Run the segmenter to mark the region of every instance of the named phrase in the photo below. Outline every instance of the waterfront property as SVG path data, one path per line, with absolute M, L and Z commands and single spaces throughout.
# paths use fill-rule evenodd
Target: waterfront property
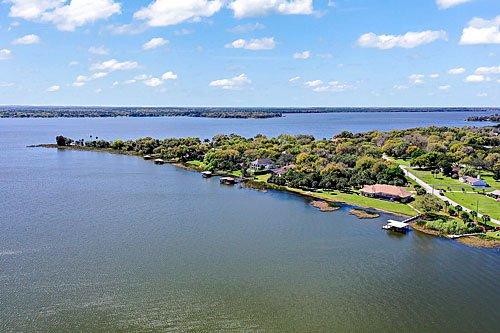
M 463 176 L 459 178 L 460 181 L 471 186 L 476 187 L 489 187 L 489 185 L 483 180 L 482 179 L 468 176 Z
M 290 170 L 295 168 L 295 165 L 293 164 L 289 164 L 291 165 L 286 165 L 279 168 L 273 169 L 272 168 L 271 172 L 279 177 L 283 176 L 285 174 Z
M 382 184 L 376 184 L 374 185 L 365 185 L 361 190 L 361 194 L 369 197 L 389 200 L 393 201 L 408 202 L 412 199 L 412 194 L 402 187 L 390 185 Z
M 251 162 L 251 168 L 255 170 L 269 170 L 273 168 L 274 167 L 274 163 L 271 159 L 267 158 L 259 158 Z

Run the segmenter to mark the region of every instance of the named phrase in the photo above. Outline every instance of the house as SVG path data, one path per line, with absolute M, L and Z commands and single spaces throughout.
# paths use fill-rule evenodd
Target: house
M 489 187 L 489 185 L 484 181 L 478 178 L 467 176 L 463 176 L 459 178 L 460 181 L 469 185 L 477 187 Z
M 401 187 L 391 185 L 381 184 L 376 184 L 374 185 L 365 185 L 361 190 L 361 194 L 365 196 L 370 197 L 390 200 L 395 201 L 407 202 L 411 200 L 412 194 L 405 189 Z
M 285 174 L 290 170 L 296 167 L 295 166 L 294 164 L 289 164 L 291 165 L 286 165 L 282 167 L 274 169 L 271 170 L 271 172 L 280 177 Z
M 252 162 L 251 163 L 251 168 L 255 170 L 269 170 L 273 168 L 274 167 L 274 163 L 271 159 L 267 158 L 259 158 Z
M 498 201 L 500 201 L 500 190 L 496 190 L 494 191 L 487 194 L 487 195 L 497 200 Z

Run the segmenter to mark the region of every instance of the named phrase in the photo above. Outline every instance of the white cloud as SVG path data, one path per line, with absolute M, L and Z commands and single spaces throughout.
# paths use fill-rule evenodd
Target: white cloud
M 353 87 L 347 84 L 343 83 L 339 81 L 331 81 L 327 83 L 325 83 L 321 80 L 312 80 L 314 81 L 309 81 L 305 82 L 305 86 L 312 89 L 315 92 L 338 92 L 353 88 Z
M 79 63 L 78 61 L 71 61 L 68 65 L 72 67 L 72 66 L 76 66 L 80 64 Z
M 440 10 L 441 9 L 446 9 L 465 3 L 472 1 L 470 0 L 436 0 L 436 3 Z
M 28 20 L 32 20 L 53 23 L 59 30 L 68 31 L 72 31 L 76 28 L 101 19 L 106 19 L 115 14 L 120 13 L 121 9 L 120 4 L 116 3 L 112 0 L 73 0 L 69 1 L 63 0 L 7 0 L 7 2 L 12 4 L 9 15 L 12 17 L 19 17 Z
M 437 73 L 433 73 L 429 75 L 429 77 L 434 79 L 439 77 L 440 75 Z
M 142 81 L 147 79 L 148 77 L 149 79 L 149 76 L 145 74 L 140 74 L 142 75 L 138 75 L 134 77 L 135 80 Z
M 264 37 L 266 38 L 257 39 L 253 39 L 249 40 L 241 39 L 236 40 L 231 43 L 226 45 L 227 48 L 241 48 L 249 50 L 267 50 L 274 49 L 275 45 L 275 41 L 273 37 Z
M 422 84 L 425 82 L 424 79 L 425 76 L 421 74 L 413 74 L 409 76 L 409 80 L 411 84 L 417 85 Z
M 232 9 L 236 18 L 241 18 L 255 16 L 262 16 L 270 13 L 274 13 L 286 15 L 298 14 L 307 15 L 314 13 L 313 4 L 313 0 L 235 0 L 229 3 L 228 7 Z
M 111 24 L 106 27 L 106 30 L 110 31 L 112 34 L 119 35 L 129 34 L 130 35 L 138 34 L 145 31 L 147 27 L 145 25 L 129 24 L 115 25 Z
M 266 27 L 262 24 L 257 22 L 252 24 L 250 23 L 248 24 L 238 25 L 228 30 L 229 31 L 233 33 L 242 34 L 252 32 L 258 30 L 266 29 L 264 28 Z
M 6 88 L 15 86 L 15 84 L 11 82 L 0 82 L 0 88 Z
M 109 72 L 98 72 L 89 76 L 83 75 L 79 75 L 75 80 L 72 85 L 76 87 L 81 87 L 85 85 L 88 82 L 106 77 L 109 75 Z
M 9 16 L 22 18 L 28 20 L 38 19 L 44 13 L 49 10 L 51 10 L 63 4 L 66 0 L 6 0 L 5 2 L 12 4 L 10 9 Z
M 204 17 L 210 17 L 221 9 L 224 1 L 218 0 L 181 0 L 155 0 L 147 6 L 134 13 L 134 18 L 140 20 L 145 20 L 149 26 L 156 27 L 174 25 L 189 20 L 195 20 Z
M 295 82 L 301 79 L 301 78 L 300 76 L 296 76 L 289 79 L 290 84 L 291 83 Z
M 169 72 L 165 72 L 162 76 L 162 80 L 166 81 L 167 80 L 176 80 L 178 77 L 179 76 L 171 71 L 167 71 Z
M 414 32 L 408 32 L 403 35 L 377 35 L 371 32 L 361 35 L 357 42 L 359 46 L 368 48 L 391 49 L 395 47 L 408 48 L 413 48 L 422 45 L 431 43 L 440 39 L 447 40 L 447 34 L 444 30 L 436 31 L 426 30 L 428 31 Z
M 483 93 L 479 93 L 478 92 L 477 97 L 486 97 L 489 95 L 487 93 L 481 92 Z
M 40 37 L 34 34 L 28 34 L 13 41 L 12 43 L 18 45 L 27 45 L 36 44 L 40 43 L 41 40 Z
M 306 50 L 307 51 L 305 51 L 294 53 L 293 58 L 296 59 L 306 59 L 310 58 L 311 54 L 311 52 Z
M 394 84 L 393 89 L 398 90 L 404 90 L 409 88 L 408 86 L 404 85 L 395 85 Z
M 144 81 L 144 84 L 150 87 L 156 87 L 161 85 L 165 82 L 159 78 L 153 77 Z
M 47 89 L 46 91 L 49 92 L 56 92 L 60 90 L 60 86 L 58 85 L 54 85 L 48 88 Z
M 91 66 L 91 70 L 105 71 L 108 72 L 134 69 L 138 67 L 138 63 L 134 61 L 128 61 L 120 62 L 115 59 L 113 59 L 100 63 L 96 63 Z
M 0 49 L 0 60 L 4 60 L 9 59 L 11 58 L 12 54 L 11 50 L 7 49 Z
M 447 71 L 447 73 L 453 75 L 457 75 L 465 73 L 466 69 L 462 67 L 458 67 L 456 68 L 452 68 Z
M 185 29 L 187 28 L 182 28 L 182 29 L 174 31 L 174 35 L 178 36 L 182 36 L 189 35 L 195 32 L 193 30 Z
M 240 74 L 240 75 L 232 78 L 228 78 L 216 80 L 209 83 L 209 86 L 223 89 L 228 90 L 240 90 L 251 83 L 251 80 L 245 75 L 247 74 Z
M 88 49 L 89 53 L 96 55 L 108 55 L 110 51 L 103 46 L 95 47 L 93 46 Z
M 442 85 L 438 87 L 439 90 L 444 91 L 448 91 L 451 87 L 450 85 Z
M 482 75 L 473 74 L 466 77 L 465 82 L 475 83 L 482 82 L 486 80 L 486 77 Z
M 142 48 L 145 50 L 149 50 L 154 49 L 167 44 L 169 43 L 169 41 L 161 37 L 155 37 L 157 38 L 153 38 L 147 42 L 142 45 Z
M 494 66 L 490 67 L 480 67 L 475 70 L 475 74 L 483 75 L 494 74 L 500 74 L 500 66 Z
M 469 22 L 469 26 L 463 29 L 462 35 L 460 40 L 460 44 L 464 45 L 479 44 L 500 44 L 500 14 L 493 19 L 489 20 L 478 18 L 474 18 Z

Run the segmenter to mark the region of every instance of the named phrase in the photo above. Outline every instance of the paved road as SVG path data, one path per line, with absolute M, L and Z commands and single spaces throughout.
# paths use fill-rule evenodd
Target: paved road
M 421 186 L 429 193 L 434 195 L 440 199 L 446 202 L 453 206 L 462 206 L 464 211 L 469 212 L 470 214 L 471 210 L 459 204 L 443 195 L 440 194 L 438 190 L 433 189 L 430 185 L 423 181 L 407 170 L 407 167 L 402 165 L 398 165 L 403 171 L 406 176 L 410 178 L 416 182 Z M 500 221 L 495 219 L 491 218 L 491 221 L 496 224 L 500 225 Z M 477 217 L 481 217 L 484 215 L 479 213 Z

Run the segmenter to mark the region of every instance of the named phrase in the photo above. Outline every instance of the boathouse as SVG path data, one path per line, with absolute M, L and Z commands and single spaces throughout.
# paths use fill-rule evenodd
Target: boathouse
M 235 178 L 231 177 L 221 177 L 220 179 L 220 183 L 226 185 L 232 185 L 236 183 L 236 182 Z

